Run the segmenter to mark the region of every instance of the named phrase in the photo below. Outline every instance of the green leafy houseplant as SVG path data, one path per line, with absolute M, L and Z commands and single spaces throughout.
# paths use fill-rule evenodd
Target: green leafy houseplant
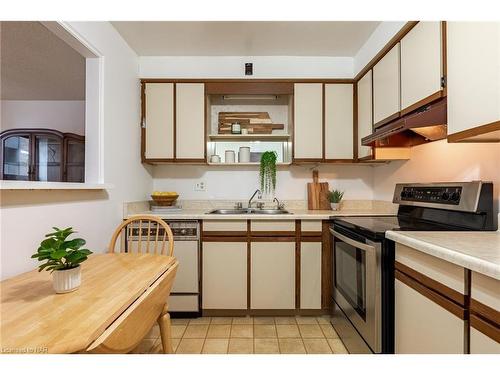
M 36 253 L 31 256 L 31 258 L 37 258 L 39 262 L 45 262 L 39 266 L 39 272 L 43 270 L 51 271 L 66 270 L 73 269 L 79 266 L 84 261 L 85 261 L 92 252 L 87 249 L 81 249 L 81 247 L 85 245 L 86 241 L 80 238 L 76 238 L 71 240 L 66 239 L 72 234 L 75 233 L 71 227 L 64 229 L 53 227 L 55 231 L 45 235 L 46 239 L 42 241 Z
M 260 162 L 260 183 L 261 191 L 265 193 L 274 192 L 276 185 L 276 164 L 277 156 L 276 152 L 272 151 L 267 151 L 262 154 Z
M 331 191 L 329 191 L 328 195 L 328 199 L 330 203 L 334 203 L 339 204 L 342 199 L 344 194 L 345 193 L 335 189 Z

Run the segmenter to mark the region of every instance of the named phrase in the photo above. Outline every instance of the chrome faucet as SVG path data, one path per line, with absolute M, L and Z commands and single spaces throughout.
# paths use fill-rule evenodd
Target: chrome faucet
M 251 208 L 252 202 L 252 201 L 257 193 L 258 195 L 258 199 L 261 199 L 262 197 L 262 193 L 258 188 L 253 194 L 249 200 L 248 203 L 248 208 Z
M 277 209 L 280 210 L 284 209 L 285 205 L 282 201 L 281 203 L 276 197 L 273 200 L 274 203 L 275 201 L 277 205 Z

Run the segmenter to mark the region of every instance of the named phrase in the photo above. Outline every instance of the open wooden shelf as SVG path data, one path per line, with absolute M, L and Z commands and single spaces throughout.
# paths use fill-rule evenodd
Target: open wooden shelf
M 265 141 L 284 140 L 290 140 L 290 134 L 248 134 L 244 135 L 238 134 L 213 134 L 208 136 L 208 138 L 213 141 L 218 140 L 222 140 L 251 141 L 257 141 L 261 140 Z
M 223 162 L 219 163 L 214 163 L 208 162 L 207 164 L 211 166 L 260 166 L 260 162 L 256 162 L 240 163 L 237 162 L 233 163 L 227 163 Z M 291 165 L 291 162 L 277 162 L 276 165 L 278 166 L 282 166 Z

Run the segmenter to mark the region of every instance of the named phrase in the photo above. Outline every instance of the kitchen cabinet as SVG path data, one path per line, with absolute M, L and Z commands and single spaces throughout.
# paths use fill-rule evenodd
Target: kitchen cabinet
M 447 22 L 447 96 L 448 138 L 448 142 L 475 141 L 500 141 L 500 22 Z
M 326 160 L 352 160 L 354 156 L 353 143 L 353 84 L 325 84 L 324 94 L 325 96 L 324 102 L 325 106 L 325 138 L 324 147 L 325 145 L 324 155 Z
M 404 36 L 400 42 L 401 54 L 401 106 L 402 112 L 408 112 L 442 96 L 441 77 L 443 76 L 442 55 L 442 39 L 441 22 L 436 21 L 432 22 L 425 22 L 421 21 Z
M 373 120 L 372 113 L 373 115 L 372 100 L 372 70 L 369 70 L 357 83 L 357 100 L 358 134 L 358 158 L 366 158 L 372 156 L 372 148 L 369 146 L 363 146 L 361 143 L 361 139 L 371 134 L 373 130 Z
M 399 354 L 458 354 L 467 352 L 464 342 L 466 327 L 465 287 L 464 269 L 458 266 L 400 244 L 396 244 L 395 269 L 395 352 Z
M 300 309 L 321 309 L 321 266 L 322 244 L 321 242 L 301 242 L 300 247 Z
M 470 330 L 470 354 L 500 354 L 500 281 L 473 271 L 471 277 Z
M 398 42 L 373 68 L 373 119 L 374 127 L 379 126 L 398 116 L 400 109 L 400 45 Z
M 202 305 L 203 309 L 237 309 L 235 310 L 247 309 L 247 242 L 215 242 L 204 241 L 202 251 L 203 266 L 202 267 Z
M 294 160 L 315 161 L 322 161 L 323 153 L 322 147 L 323 143 L 323 84 L 319 83 L 296 83 L 294 86 Z
M 51 129 L 18 128 L 5 130 L 0 135 L 0 159 L 1 171 L 0 176 L 2 180 L 40 181 L 61 182 L 84 182 L 85 172 L 85 136 L 69 133 L 64 133 Z
M 146 83 L 144 88 L 145 100 L 145 112 L 143 115 L 143 126 L 145 130 L 145 146 L 144 155 L 146 159 L 157 159 L 172 160 L 174 157 L 174 83 Z
M 251 242 L 251 273 L 250 304 L 251 309 L 295 309 L 295 242 Z
M 175 125 L 176 133 L 176 159 L 180 160 L 199 159 L 205 162 L 205 89 L 203 83 L 176 83 L 176 121 Z

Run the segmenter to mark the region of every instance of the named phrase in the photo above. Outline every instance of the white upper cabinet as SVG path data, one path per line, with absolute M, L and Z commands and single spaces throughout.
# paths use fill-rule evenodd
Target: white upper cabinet
M 358 157 L 361 158 L 373 155 L 372 154 L 372 148 L 368 146 L 363 146 L 361 143 L 361 139 L 371 134 L 373 129 L 372 112 L 372 72 L 370 69 L 357 83 L 357 99 L 358 121 Z
M 401 109 L 403 110 L 434 94 L 441 91 L 442 63 L 442 51 L 441 22 L 419 22 L 401 41 Z
M 399 113 L 400 109 L 400 46 L 398 42 L 373 68 L 373 122 L 376 126 L 379 122 Z
M 294 159 L 322 159 L 323 155 L 322 149 L 323 139 L 323 84 L 319 83 L 299 83 L 294 85 Z
M 176 159 L 205 159 L 205 89 L 203 83 L 180 83 L 176 85 Z
M 145 86 L 145 131 L 145 159 L 172 159 L 174 156 L 174 85 L 171 83 L 147 83 Z
M 325 159 L 353 159 L 353 84 L 325 84 Z
M 448 134 L 450 135 L 483 126 L 491 126 L 495 123 L 500 127 L 500 22 L 447 22 L 447 76 L 448 116 Z M 456 141 L 451 136 L 449 140 Z M 481 133 L 481 128 L 477 129 Z

